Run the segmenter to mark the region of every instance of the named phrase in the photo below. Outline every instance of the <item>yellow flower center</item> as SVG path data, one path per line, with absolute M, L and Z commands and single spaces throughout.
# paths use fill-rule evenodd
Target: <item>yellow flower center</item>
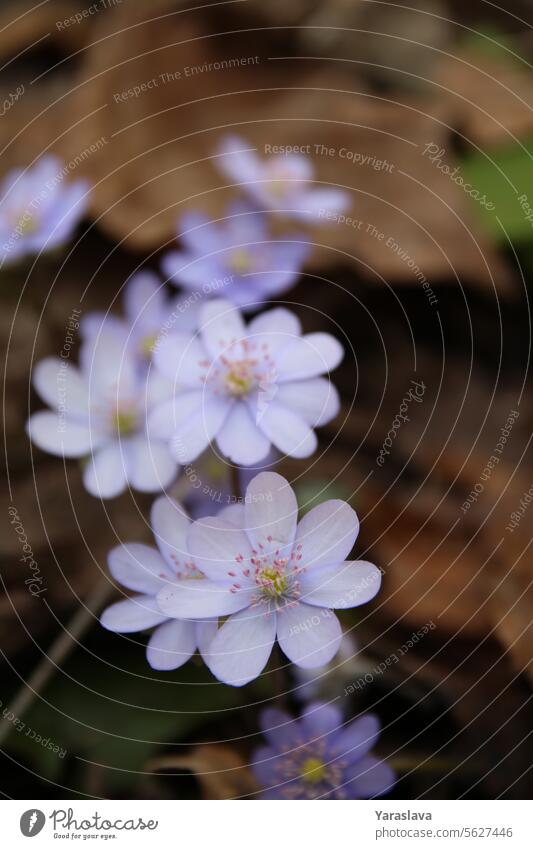
M 260 579 L 263 584 L 263 591 L 270 596 L 275 597 L 279 597 L 283 595 L 287 589 L 287 579 L 284 574 L 272 568 L 264 568 L 260 575 Z
M 20 216 L 16 219 L 15 228 L 21 235 L 29 235 L 37 230 L 38 224 L 35 216 L 26 211 L 20 214 Z
M 324 764 L 319 758 L 313 757 L 309 757 L 303 762 L 301 776 L 304 782 L 311 784 L 318 784 L 325 778 L 326 768 Z
M 137 424 L 137 418 L 134 412 L 125 410 L 121 411 L 117 411 L 114 416 L 114 425 L 117 431 L 120 436 L 126 436 L 135 431 Z
M 154 333 L 146 336 L 141 340 L 140 348 L 143 356 L 150 358 L 157 342 L 158 334 Z
M 237 249 L 231 252 L 229 260 L 229 266 L 232 271 L 240 275 L 250 272 L 253 268 L 253 261 L 250 252 L 244 249 Z
M 249 363 L 234 363 L 225 376 L 224 381 L 226 388 L 230 394 L 236 397 L 242 397 L 248 394 L 254 385 L 255 381 Z

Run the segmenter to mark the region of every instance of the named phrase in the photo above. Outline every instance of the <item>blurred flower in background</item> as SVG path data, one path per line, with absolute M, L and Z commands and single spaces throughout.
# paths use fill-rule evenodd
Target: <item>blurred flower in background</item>
M 343 723 L 342 711 L 333 705 L 318 702 L 311 704 L 303 711 L 298 721 L 280 710 L 271 707 L 262 712 L 260 722 L 267 744 L 254 752 L 252 768 L 257 781 L 263 789 L 262 799 L 366 799 L 381 796 L 390 790 L 395 780 L 394 772 L 389 765 L 370 753 L 379 736 L 380 726 L 377 717 L 369 713 L 351 722 Z
M 320 216 L 326 221 L 326 214 L 336 215 L 347 210 L 350 204 L 349 194 L 342 189 L 317 187 L 314 184 L 314 169 L 309 157 L 299 153 L 281 153 L 262 160 L 253 148 L 242 138 L 235 136 L 229 136 L 220 144 L 218 166 L 225 175 L 244 189 L 249 195 L 252 201 L 262 208 L 304 221 Z
M 78 180 L 69 183 L 64 182 L 69 170 L 56 156 L 45 155 L 34 165 L 26 169 L 15 169 L 5 178 L 0 189 L 0 258 L 3 263 L 12 263 L 28 255 L 37 254 L 44 250 L 49 251 L 67 242 L 86 211 L 90 189 L 88 181 Z
M 186 213 L 179 221 L 178 234 L 184 245 L 184 251 L 171 251 L 163 258 L 162 267 L 169 280 L 206 296 L 223 296 L 244 309 L 257 309 L 265 301 L 283 294 L 296 282 L 310 249 L 303 234 L 288 234 L 282 238 L 274 238 L 269 233 L 265 216 L 245 204 L 235 203 L 228 208 L 226 217 L 218 223 L 197 212 Z

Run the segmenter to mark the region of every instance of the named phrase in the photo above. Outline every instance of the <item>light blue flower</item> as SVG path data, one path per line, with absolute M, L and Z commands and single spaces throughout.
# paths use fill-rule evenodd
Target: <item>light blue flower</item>
M 247 487 L 244 504 L 233 505 L 230 524 L 227 516 L 202 519 L 193 523 L 188 533 L 187 548 L 206 580 L 193 584 L 182 581 L 163 587 L 158 594 L 158 606 L 170 617 L 198 619 L 228 616 L 210 645 L 206 662 L 217 679 L 234 686 L 241 686 L 257 677 L 265 667 L 276 639 L 289 660 L 305 669 L 325 666 L 338 651 L 342 636 L 340 624 L 332 609 L 352 608 L 370 601 L 380 589 L 381 571 L 367 561 L 347 561 L 357 536 L 359 525 L 356 513 L 346 502 L 332 499 L 312 509 L 297 523 L 298 506 L 293 490 L 284 478 L 274 472 L 265 472 L 256 476 Z
M 377 717 L 369 713 L 351 722 L 344 723 L 341 710 L 332 704 L 314 703 L 309 705 L 297 721 L 278 709 L 265 709 L 261 715 L 261 725 L 267 744 L 254 752 L 252 768 L 257 781 L 263 789 L 262 798 L 279 800 L 342 799 L 367 799 L 382 796 L 390 790 L 395 781 L 394 771 L 387 763 L 370 753 L 379 735 L 380 727 Z

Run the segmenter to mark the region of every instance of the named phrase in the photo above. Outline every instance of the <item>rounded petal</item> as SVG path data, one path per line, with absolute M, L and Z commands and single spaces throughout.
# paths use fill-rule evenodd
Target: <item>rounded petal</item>
M 49 357 L 39 362 L 35 367 L 32 377 L 34 388 L 44 402 L 54 409 L 60 409 L 63 417 L 87 419 L 89 410 L 89 396 L 87 383 L 77 368 L 61 358 Z
M 319 566 L 301 575 L 301 599 L 307 604 L 338 609 L 352 608 L 368 602 L 375 597 L 380 588 L 381 582 L 381 571 L 374 565 L 366 561 L 354 561 L 332 566 Z
M 237 402 L 233 406 L 223 426 L 217 434 L 217 443 L 221 452 L 237 465 L 248 466 L 258 463 L 266 457 L 270 449 L 270 441 L 262 432 L 255 423 L 247 406 L 241 402 Z
M 246 489 L 245 504 L 245 525 L 247 534 L 254 548 L 266 552 L 270 552 L 287 547 L 291 547 L 295 537 L 298 507 L 295 494 L 287 480 L 277 473 L 271 472 L 263 472 L 253 478 Z
M 200 315 L 201 335 L 205 346 L 212 357 L 216 357 L 228 349 L 231 344 L 242 339 L 245 335 L 245 326 L 240 312 L 228 301 L 221 299 L 217 299 L 208 302 L 203 306 Z
M 313 428 L 327 424 L 338 414 L 340 407 L 340 401 L 337 389 L 328 379 L 319 377 L 303 381 L 298 381 L 287 383 L 282 383 L 277 387 L 276 402 L 298 414 L 309 426 Z
M 240 562 L 244 561 L 247 566 L 252 553 L 250 543 L 244 531 L 218 517 L 206 517 L 192 523 L 188 533 L 187 540 L 188 549 L 198 566 L 210 580 L 227 582 L 232 585 L 237 579 L 236 573 L 239 573 L 239 580 L 243 585 L 252 583 L 250 579 L 246 579 L 240 575 Z
M 357 763 L 356 774 L 349 783 L 344 786 L 351 798 L 369 799 L 382 796 L 390 790 L 396 781 L 396 776 L 392 768 L 385 762 L 373 756 L 368 755 Z
M 56 413 L 47 411 L 40 411 L 31 416 L 27 423 L 26 428 L 29 437 L 34 444 L 47 453 L 68 458 L 82 457 L 90 452 L 94 446 L 89 425 L 64 419 Z
M 279 381 L 298 381 L 318 376 L 329 372 L 336 368 L 342 360 L 344 353 L 342 346 L 336 338 L 328 333 L 319 332 L 305 335 L 282 348 L 276 359 L 277 376 Z
M 140 436 L 128 440 L 124 453 L 125 457 L 127 479 L 132 487 L 141 492 L 157 492 L 169 486 L 176 476 L 178 467 L 167 446 L 163 443 L 155 440 L 150 442 L 145 438 Z
M 317 438 L 314 432 L 301 417 L 288 408 L 274 401 L 269 401 L 265 406 L 258 421 L 260 428 L 276 448 L 284 454 L 297 458 L 305 458 L 311 456 L 317 448 Z
M 169 567 L 174 571 L 186 560 L 189 560 L 186 538 L 190 524 L 190 520 L 181 505 L 175 500 L 165 495 L 155 500 L 152 506 L 150 514 L 150 523 L 159 549 Z
M 344 561 L 352 550 L 359 531 L 359 521 L 356 513 L 345 501 L 333 499 L 322 503 L 311 509 L 299 522 L 296 533 L 296 543 L 302 546 L 306 567 L 330 564 L 334 565 Z
M 252 320 L 248 327 L 247 336 L 256 346 L 261 347 L 267 344 L 270 356 L 301 337 L 301 325 L 297 316 L 286 308 L 279 307 L 262 313 Z
M 311 740 L 319 738 L 325 735 L 329 735 L 342 729 L 343 721 L 343 715 L 340 709 L 334 705 L 321 703 L 312 703 L 305 708 L 301 715 L 301 722 L 306 734 L 307 739 Z
M 276 752 L 287 752 L 297 747 L 301 741 L 300 733 L 299 722 L 284 712 L 276 708 L 267 708 L 260 712 L 259 724 L 263 735 Z
M 153 271 L 144 271 L 136 272 L 127 282 L 124 291 L 124 299 L 125 311 L 132 326 L 152 328 L 157 330 L 165 311 L 166 305 L 166 297 L 164 285 Z
M 333 188 L 311 188 L 301 193 L 300 199 L 301 203 L 300 209 L 302 218 L 307 219 L 312 216 L 320 216 L 322 224 L 329 220 L 334 222 L 336 219 L 329 219 L 323 214 L 326 210 L 333 213 L 339 214 L 349 209 L 351 202 L 350 195 L 345 191 Z
M 203 657 L 208 651 L 211 643 L 216 635 L 218 628 L 218 619 L 211 619 L 213 620 L 201 621 L 197 621 L 194 623 L 195 627 L 195 637 L 197 646 L 200 653 Z
M 126 488 L 126 473 L 120 448 L 118 442 L 113 442 L 100 449 L 92 456 L 84 470 L 83 476 L 84 486 L 90 494 L 100 498 L 113 498 L 122 493 Z
M 101 616 L 101 624 L 108 630 L 120 633 L 129 633 L 144 630 L 160 624 L 168 618 L 162 613 L 152 595 L 142 595 L 117 602 L 106 609 Z
M 314 608 L 302 603 L 291 606 L 286 606 L 278 615 L 277 635 L 280 646 L 289 659 L 298 666 L 307 669 L 328 664 L 338 650 L 342 637 L 342 632 L 338 619 L 330 610 Z
M 176 669 L 183 665 L 194 653 L 196 649 L 196 640 L 195 623 L 181 620 L 170 620 L 162 624 L 155 630 L 148 643 L 146 653 L 148 662 L 153 669 L 165 671 Z
M 224 138 L 219 148 L 219 157 L 217 161 L 218 166 L 223 173 L 232 180 L 239 183 L 253 181 L 261 178 L 262 170 L 262 164 L 253 147 L 244 139 L 235 135 L 229 135 Z
M 171 251 L 162 259 L 162 269 L 169 280 L 174 284 L 178 283 L 193 291 L 199 298 L 219 289 L 228 274 L 221 258 L 216 254 L 212 256 L 207 256 L 183 253 L 176 251 Z
M 150 438 L 157 439 L 170 440 L 177 428 L 201 410 L 204 394 L 201 389 L 180 392 L 173 398 L 159 403 L 148 416 L 147 428 Z
M 147 545 L 134 543 L 118 545 L 108 553 L 108 564 L 111 574 L 116 581 L 129 589 L 139 592 L 155 595 L 161 588 L 162 577 L 170 578 L 165 562 L 159 551 Z
M 183 214 L 180 218 L 178 224 L 178 235 L 188 251 L 193 254 L 201 256 L 211 252 L 223 249 L 226 245 L 225 235 L 221 226 L 204 214 L 196 211 L 191 211 Z
M 198 388 L 203 385 L 203 379 L 207 371 L 206 360 L 206 352 L 199 338 L 187 333 L 172 333 L 167 335 L 160 335 L 154 345 L 153 360 L 155 367 L 175 385 L 187 387 Z
M 272 613 L 266 613 L 260 605 L 258 608 L 248 608 L 230 617 L 218 631 L 210 646 L 207 659 L 210 670 L 221 681 L 232 686 L 242 686 L 258 677 L 264 668 L 271 654 L 276 632 L 276 616 Z
M 273 749 L 268 746 L 263 746 L 253 752 L 250 766 L 257 782 L 261 787 L 266 789 L 273 787 L 279 783 L 279 773 L 277 769 L 279 765 L 280 757 Z
M 204 401 L 200 409 L 177 427 L 172 436 L 170 446 L 172 454 L 181 465 L 191 462 L 199 456 L 216 436 L 222 427 L 231 409 L 232 403 L 226 399 L 218 398 L 208 398 L 204 397 Z
M 251 603 L 252 593 L 250 589 L 231 592 L 227 584 L 218 583 L 204 579 L 187 579 L 170 583 L 161 590 L 157 597 L 158 605 L 168 617 L 194 619 L 210 619 L 220 616 L 226 616 L 241 610 Z

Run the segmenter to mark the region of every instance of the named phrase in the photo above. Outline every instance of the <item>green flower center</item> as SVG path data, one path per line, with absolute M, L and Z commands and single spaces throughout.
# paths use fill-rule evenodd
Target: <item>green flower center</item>
M 229 260 L 229 268 L 235 273 L 241 275 L 250 272 L 253 268 L 253 261 L 250 252 L 244 249 L 237 249 L 231 252 Z
M 124 410 L 122 411 L 117 411 L 114 416 L 113 423 L 117 431 L 120 436 L 127 436 L 136 430 L 137 424 L 137 418 L 134 412 Z
M 304 782 L 314 785 L 320 783 L 324 778 L 326 774 L 326 768 L 323 762 L 319 758 L 313 757 L 309 757 L 303 762 L 302 767 L 301 777 Z

